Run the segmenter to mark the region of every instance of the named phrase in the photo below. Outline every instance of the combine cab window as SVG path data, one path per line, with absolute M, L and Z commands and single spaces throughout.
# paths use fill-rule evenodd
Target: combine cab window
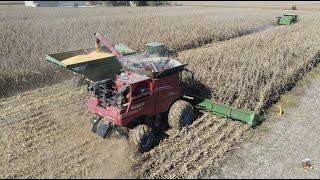
M 152 42 L 154 43 L 150 43 L 146 45 L 148 54 L 152 55 L 163 56 L 164 56 L 165 52 L 165 45 L 162 43 Z
M 138 85 L 134 88 L 133 93 L 132 91 L 133 96 L 137 96 L 141 94 L 143 94 L 149 91 L 149 87 L 148 87 L 146 82 L 142 83 Z

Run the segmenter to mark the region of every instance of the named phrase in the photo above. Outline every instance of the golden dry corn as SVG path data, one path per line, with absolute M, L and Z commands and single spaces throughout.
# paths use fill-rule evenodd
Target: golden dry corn
M 92 52 L 86 55 L 79 55 L 63 60 L 62 63 L 64 63 L 66 65 L 70 65 L 80 63 L 86 62 L 97 59 L 104 58 L 112 56 L 114 56 L 110 53 L 103 52 L 99 52 L 93 51 L 95 52 Z

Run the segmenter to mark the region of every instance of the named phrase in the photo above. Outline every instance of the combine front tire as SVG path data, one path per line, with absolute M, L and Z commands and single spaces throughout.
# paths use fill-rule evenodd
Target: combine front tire
M 171 107 L 169 111 L 168 118 L 168 122 L 171 128 L 181 129 L 183 127 L 192 123 L 194 114 L 193 106 L 189 103 L 186 101 L 181 100 L 177 100 Z
M 150 128 L 146 125 L 138 125 L 138 126 L 131 130 L 130 129 L 129 136 L 129 142 L 132 147 L 137 151 L 140 153 L 143 153 L 149 150 L 152 146 L 154 137 L 153 133 Z

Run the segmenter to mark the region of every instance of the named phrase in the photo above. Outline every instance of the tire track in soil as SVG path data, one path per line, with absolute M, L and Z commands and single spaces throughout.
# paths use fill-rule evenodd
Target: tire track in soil
M 110 138 L 108 140 L 100 138 L 90 132 L 90 126 L 89 119 L 91 115 L 85 106 L 85 102 L 88 94 L 84 86 L 78 88 L 73 81 L 66 81 L 66 82 L 24 93 L 17 96 L 0 100 L 0 151 L 0 178 L 99 178 L 130 177 L 130 155 L 126 140 Z
M 162 142 L 156 147 L 150 151 L 136 158 L 136 163 L 134 167 L 137 172 L 135 175 L 138 178 L 199 178 L 204 176 L 219 165 L 219 161 L 225 153 L 231 149 L 240 139 L 243 133 L 249 129 L 249 126 L 242 124 L 243 123 L 224 119 L 206 113 L 202 117 L 198 119 L 189 127 L 183 129 L 180 133 L 178 132 Z
M 4 131 L 7 141 L 8 153 L 10 153 L 9 157 L 7 161 L 15 165 L 21 164 L 22 167 L 25 164 L 30 164 L 19 169 L 16 174 L 12 175 L 12 177 L 24 177 L 23 175 L 27 175 L 30 174 L 30 169 L 32 169 L 34 174 L 39 174 L 45 170 L 42 168 L 29 168 L 35 166 L 29 161 L 37 162 L 37 159 L 33 158 L 39 154 L 39 150 L 43 144 L 50 144 L 51 141 L 55 142 L 61 139 L 54 136 L 62 132 L 56 132 L 60 127 L 50 116 L 50 111 L 42 112 L 40 109 L 40 113 L 36 111 L 30 116 L 26 114 L 25 117 L 20 120 L 13 121 L 10 123 L 4 125 L 10 125 L 4 129 L 11 131 L 9 132 Z M 18 106 L 15 113 L 11 113 L 10 109 L 5 112 L 10 112 L 4 115 L 9 119 L 10 115 L 13 115 L 20 112 L 26 112 L 23 109 L 27 112 L 33 112 L 33 105 L 37 105 L 41 100 L 46 98 L 38 98 L 33 101 L 26 101 L 28 106 Z M 62 93 L 57 93 L 56 96 L 61 97 Z M 61 108 L 57 108 L 56 110 L 61 112 Z M 52 95 L 49 99 L 54 99 Z M 55 113 L 52 109 L 51 113 Z M 25 109 L 20 107 L 27 107 Z M 48 93 L 52 94 L 49 90 Z M 15 169 L 14 167 L 10 168 L 11 169 Z M 16 102 L 17 104 L 21 102 Z M 40 164 L 43 162 L 39 162 Z M 24 176 L 27 177 L 31 176 Z

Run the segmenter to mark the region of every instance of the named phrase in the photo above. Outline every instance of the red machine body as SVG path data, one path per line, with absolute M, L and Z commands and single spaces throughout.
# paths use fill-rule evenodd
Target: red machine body
M 90 83 L 87 88 L 91 95 L 87 103 L 88 109 L 95 115 L 91 120 L 93 132 L 104 138 L 115 129 L 116 134 L 120 134 L 131 137 L 130 143 L 138 147 L 139 151 L 143 152 L 152 146 L 153 134 L 159 132 L 168 125 L 173 127 L 176 124 L 178 128 L 191 122 L 193 117 L 193 107 L 189 104 L 183 101 L 176 101 L 183 98 L 183 92 L 181 84 L 181 73 L 185 68 L 186 64 L 182 64 L 178 61 L 165 56 L 159 56 L 164 53 L 163 43 L 151 43 L 146 51 L 124 56 L 110 43 L 99 33 L 95 33 L 97 51 L 99 51 L 101 42 L 109 49 L 116 58 L 113 63 L 120 63 L 122 73 L 111 75 L 106 79 Z M 168 124 L 173 121 L 178 122 L 172 125 Z M 172 119 L 173 115 L 169 116 L 174 110 L 175 115 Z M 171 116 L 171 122 L 165 120 Z
M 100 105 L 103 104 L 97 97 L 93 96 L 90 97 L 87 103 L 87 105 L 90 111 L 104 118 L 106 121 L 115 125 L 119 125 L 123 126 L 128 124 L 136 119 L 140 117 L 147 116 L 154 116 L 163 112 L 168 111 L 173 102 L 179 99 L 183 96 L 182 90 L 180 84 L 180 73 L 175 73 L 159 78 L 152 78 L 134 73 L 130 72 L 126 72 L 125 78 L 123 78 L 119 75 L 117 75 L 115 80 L 113 83 L 113 88 L 116 93 L 124 86 L 128 86 L 129 91 L 125 94 L 126 102 L 121 107 L 117 106 L 110 105 Z

